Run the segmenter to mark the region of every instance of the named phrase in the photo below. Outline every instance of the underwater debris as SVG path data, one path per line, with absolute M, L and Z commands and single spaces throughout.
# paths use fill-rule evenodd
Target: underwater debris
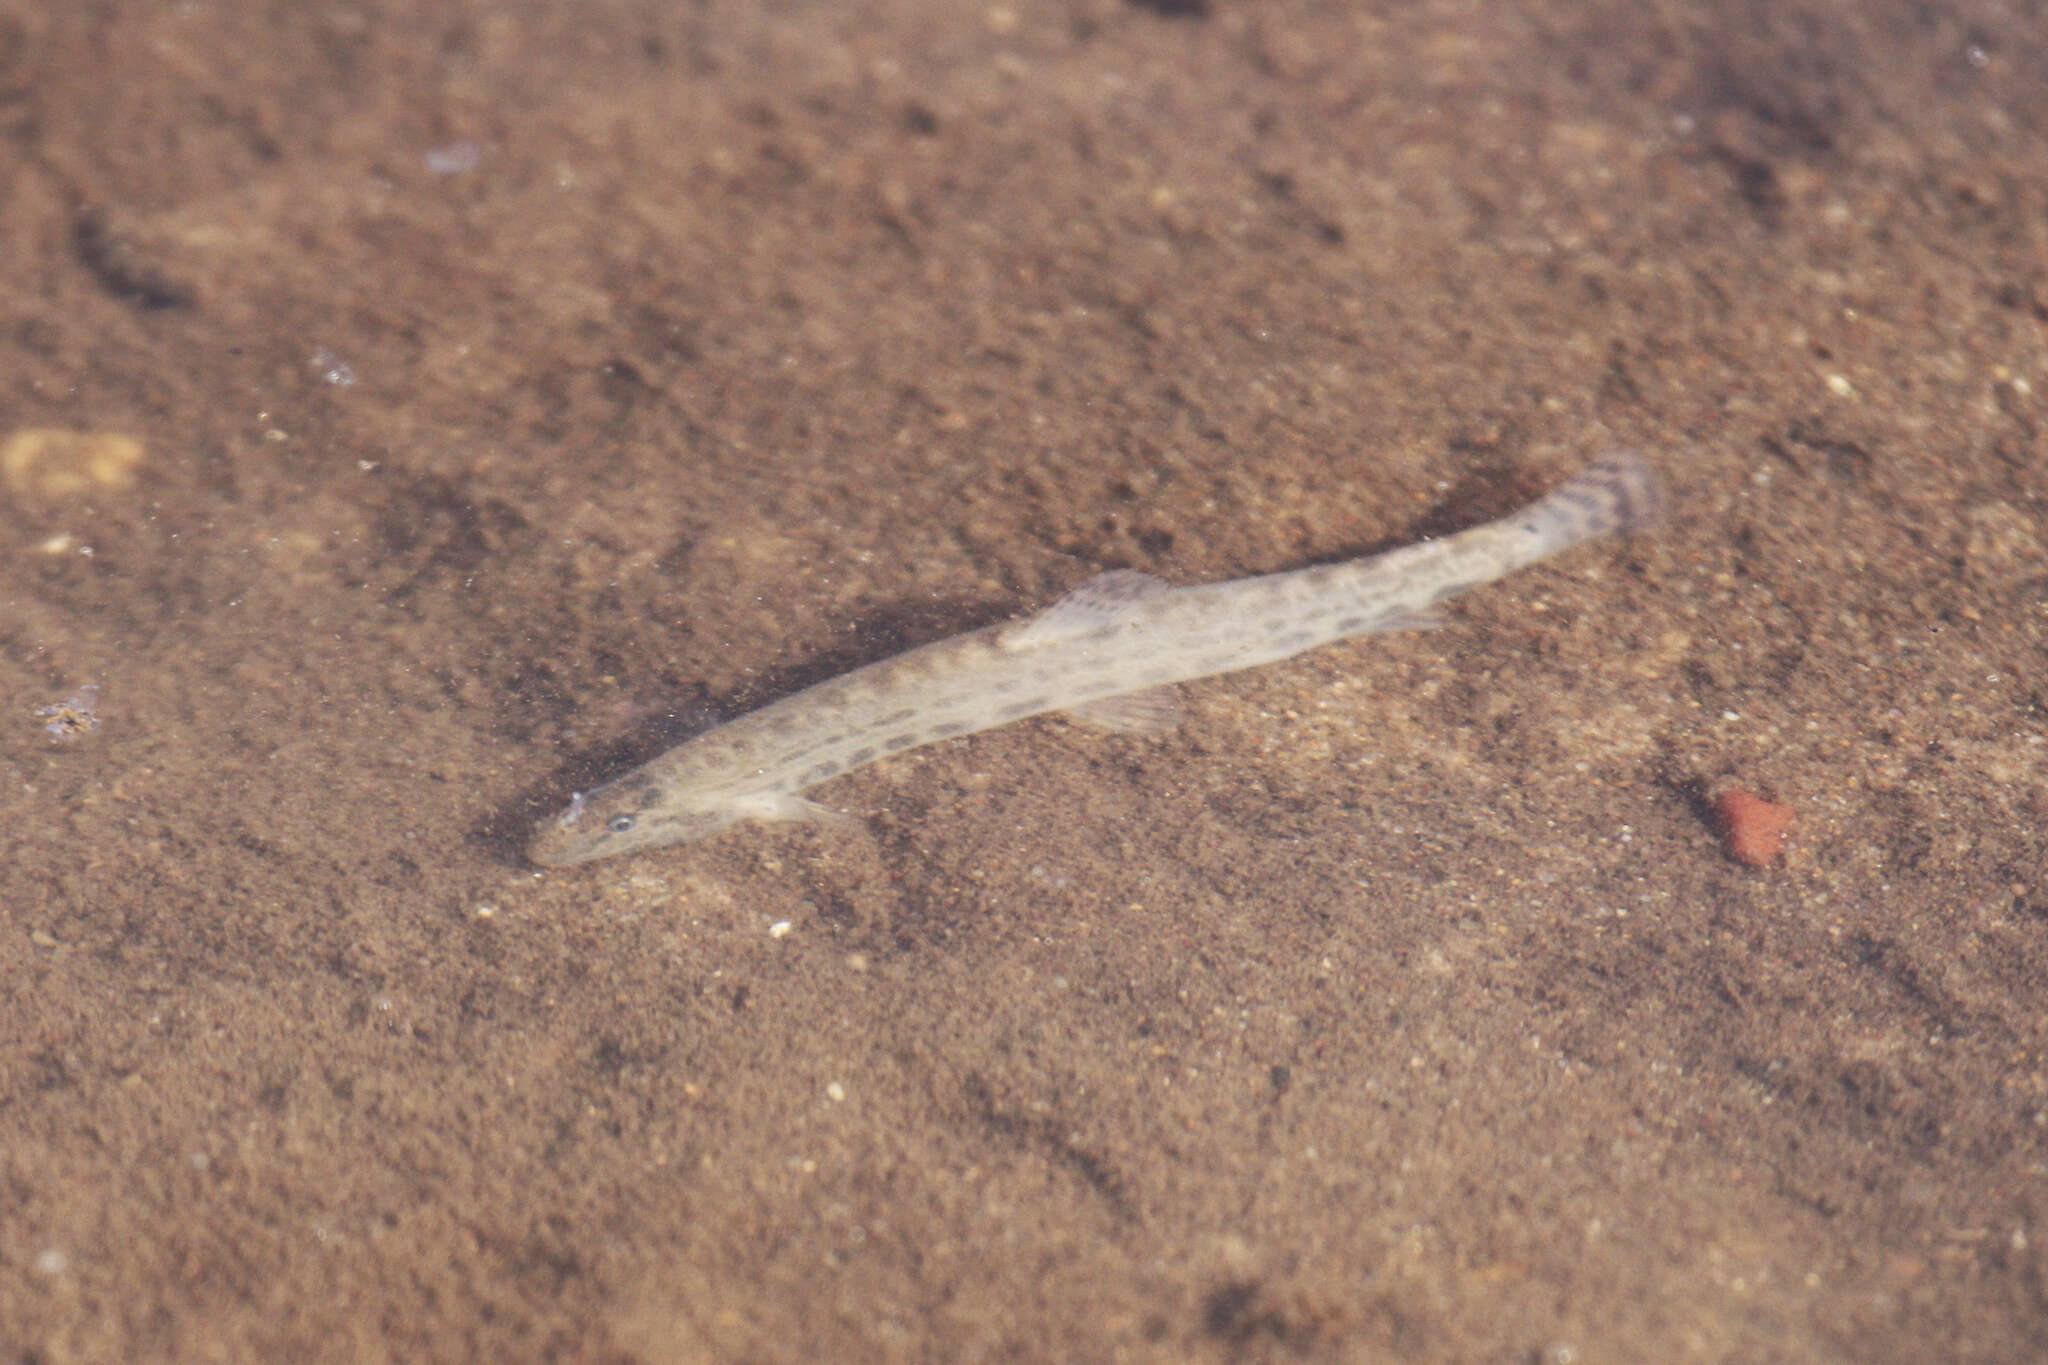
M 60 741 L 70 741 L 96 729 L 99 723 L 96 708 L 100 688 L 97 684 L 87 684 L 79 688 L 67 698 L 41 707 L 34 713 L 49 734 Z

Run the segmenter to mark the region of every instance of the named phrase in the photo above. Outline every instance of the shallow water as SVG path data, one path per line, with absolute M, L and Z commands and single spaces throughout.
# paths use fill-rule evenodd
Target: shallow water
M 2042 23 L 2004 7 L 1570 5 L 674 6 L 64 7 L 0 3 L 0 450 L 1 663 L 0 1342 L 35 1359 L 2019 1359 L 2041 1351 L 2044 975 L 2041 398 L 2048 333 Z M 818 790 L 856 829 L 737 829 L 701 846 L 541 875 L 518 852 L 533 818 L 698 727 L 905 647 L 1027 610 L 1114 566 L 1193 583 L 1332 560 L 1494 517 L 1614 445 L 1646 450 L 1673 487 L 1665 526 L 1471 594 L 1444 629 L 1359 642 L 1188 689 L 1188 722 L 1160 739 L 1033 721 L 890 759 Z M 1757 871 L 1719 848 L 1710 803 L 1735 785 L 1795 808 L 1789 860 Z

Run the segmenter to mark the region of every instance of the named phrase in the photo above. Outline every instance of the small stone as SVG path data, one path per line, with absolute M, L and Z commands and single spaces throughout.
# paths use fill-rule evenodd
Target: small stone
M 1746 790 L 1732 788 L 1719 795 L 1714 804 L 1716 822 L 1725 847 L 1730 856 L 1747 866 L 1759 868 L 1768 866 L 1780 858 L 1785 835 L 1794 815 L 1791 807 L 1764 799 Z
M 13 491 L 53 500 L 128 486 L 145 452 L 142 443 L 126 435 L 51 428 L 27 428 L 16 430 L 0 441 L 0 481 Z

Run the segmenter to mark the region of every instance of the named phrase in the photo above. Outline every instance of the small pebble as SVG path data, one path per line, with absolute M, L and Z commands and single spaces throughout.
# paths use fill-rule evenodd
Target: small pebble
M 55 501 L 127 488 L 146 451 L 139 440 L 119 433 L 50 428 L 23 428 L 0 437 L 0 481 L 11 490 Z
M 1732 788 L 1722 793 L 1714 803 L 1716 822 L 1725 847 L 1730 856 L 1749 867 L 1767 867 L 1780 857 L 1785 835 L 1794 815 L 1790 806 L 1766 800 L 1746 790 Z
M 423 156 L 426 167 L 433 175 L 454 176 L 474 169 L 481 161 L 482 149 L 474 140 L 462 139 L 426 151 Z

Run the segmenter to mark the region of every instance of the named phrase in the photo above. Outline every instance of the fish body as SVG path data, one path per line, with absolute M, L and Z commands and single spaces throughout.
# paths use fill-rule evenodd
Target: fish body
M 1630 453 L 1598 459 L 1553 492 L 1506 517 L 1444 537 L 1337 564 L 1182 588 L 1128 569 L 1097 575 L 1034 616 L 941 640 L 828 680 L 691 739 L 612 781 L 574 797 L 565 811 L 540 823 L 527 852 L 534 864 L 562 866 L 705 837 L 741 820 L 846 819 L 800 796 L 812 786 L 892 754 L 1055 710 L 1116 729 L 1169 729 L 1177 717 L 1176 683 L 1270 663 L 1342 639 L 1429 624 L 1435 605 L 1584 541 L 1643 527 L 1657 515 L 1659 486 L 1646 464 Z

